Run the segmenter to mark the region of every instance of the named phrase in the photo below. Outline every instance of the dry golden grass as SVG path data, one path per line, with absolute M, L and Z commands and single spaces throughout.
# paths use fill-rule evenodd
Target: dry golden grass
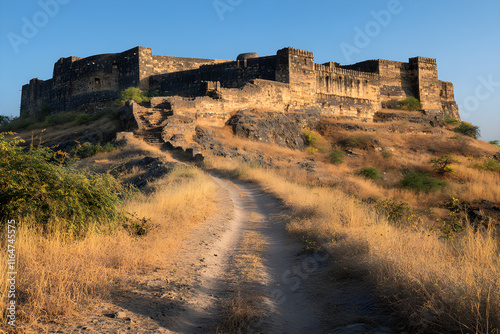
M 20 306 L 19 323 L 28 326 L 39 321 L 58 320 L 84 308 L 88 303 L 105 296 L 112 279 L 137 273 L 163 265 L 168 258 L 174 254 L 183 238 L 215 210 L 215 197 L 216 187 L 209 176 L 194 167 L 179 166 L 163 178 L 156 181 L 149 187 L 155 190 L 148 195 L 138 194 L 123 204 L 125 210 L 150 220 L 151 229 L 148 234 L 141 236 L 134 235 L 120 226 L 115 230 L 102 233 L 92 232 L 82 239 L 70 239 L 62 235 L 43 235 L 26 223 L 17 231 L 18 279 L 16 287 L 18 293 L 17 301 Z M 2 280 L 0 284 L 1 298 L 0 312 L 4 315 L 6 304 L 6 255 L 2 251 L 0 270 Z M 113 154 L 127 155 L 127 149 L 123 148 L 121 152 L 113 152 L 107 157 L 95 158 L 106 161 L 113 158 Z M 132 147 L 128 153 L 137 152 L 137 147 Z M 4 317 L 1 324 L 7 329 Z M 2 250 L 6 241 L 2 239 Z M 143 150 L 143 156 L 150 152 Z
M 243 333 L 252 332 L 252 327 L 264 313 L 262 306 L 262 301 L 263 297 L 262 292 L 258 287 L 264 278 L 262 271 L 266 244 L 264 238 L 260 233 L 253 231 L 249 231 L 244 234 L 238 254 L 234 257 L 235 277 L 235 281 L 232 294 L 222 302 L 220 313 L 220 318 L 214 331 L 216 333 Z
M 471 168 L 469 164 L 463 164 L 453 166 L 457 174 L 452 176 L 457 179 L 457 182 L 450 182 L 450 192 L 453 197 L 462 199 L 471 202 L 486 200 L 496 203 L 500 203 L 500 174 L 495 172 L 473 168 Z
M 457 331 L 481 333 L 500 333 L 500 274 L 499 245 L 491 230 L 477 231 L 470 227 L 454 242 L 440 239 L 438 234 L 418 226 L 398 228 L 388 223 L 386 219 L 378 215 L 373 208 L 336 189 L 300 184 L 304 179 L 285 178 L 278 172 L 240 166 L 239 175 L 244 179 L 256 182 L 282 199 L 290 206 L 296 209 L 297 217 L 286 227 L 290 233 L 304 235 L 317 241 L 336 258 L 352 264 L 355 271 L 361 267 L 367 268 L 384 297 L 409 320 L 414 330 L 429 332 Z M 402 190 L 400 195 L 411 196 Z M 415 202 L 424 199 L 416 197 Z
M 107 116 L 85 125 L 75 125 L 70 123 L 52 126 L 46 129 L 36 129 L 31 131 L 27 130 L 19 133 L 19 137 L 23 139 L 28 143 L 32 143 L 36 146 L 40 144 L 56 142 L 64 138 L 69 138 L 74 137 L 75 133 L 86 133 L 84 132 L 99 130 L 103 132 L 120 131 L 122 126 L 120 121 L 112 116 Z
M 212 128 L 216 135 L 216 139 L 220 141 L 224 146 L 229 147 L 239 147 L 237 148 L 249 151 L 257 151 L 266 152 L 266 155 L 277 157 L 298 158 L 303 158 L 307 157 L 307 153 L 285 147 L 279 146 L 275 144 L 260 142 L 256 142 L 233 135 L 232 131 L 230 127 L 223 128 Z
M 389 132 L 391 124 L 369 124 L 374 130 L 371 135 L 378 138 L 382 147 L 389 147 L 394 156 L 387 158 L 372 149 L 356 151 L 357 157 L 346 157 L 343 165 L 320 164 L 328 160 L 325 155 L 316 154 L 316 162 L 321 169 L 316 173 L 330 175 L 327 182 L 332 187 L 326 187 L 316 180 L 314 174 L 289 166 L 276 170 L 252 168 L 247 165 L 213 159 L 206 163 L 211 168 L 224 171 L 229 175 L 256 182 L 275 194 L 296 210 L 297 217 L 286 227 L 291 232 L 316 240 L 338 260 L 355 271 L 360 268 L 368 268 L 382 294 L 409 319 L 415 330 L 426 332 L 449 332 L 500 333 L 500 275 L 499 244 L 493 230 L 476 230 L 470 226 L 452 241 L 440 239 L 440 232 L 430 232 L 428 228 L 434 221 L 428 221 L 429 225 L 416 224 L 398 229 L 378 215 L 372 207 L 357 200 L 393 198 L 408 203 L 412 208 L 438 211 L 438 214 L 429 214 L 428 219 L 446 216 L 446 211 L 435 208 L 452 197 L 476 203 L 484 199 L 496 203 L 500 203 L 500 176 L 496 173 L 468 167 L 479 157 L 493 155 L 498 149 L 484 142 L 457 136 L 454 132 L 442 129 L 432 134 L 419 133 L 424 127 L 416 125 L 410 133 Z M 438 177 L 448 181 L 448 186 L 436 192 L 420 193 L 398 186 L 405 172 L 433 173 L 429 160 L 451 152 L 460 162 L 452 165 L 455 173 Z M 378 167 L 383 173 L 383 180 L 375 182 L 355 175 L 355 170 L 367 166 Z M 357 132 L 333 130 L 326 136 L 333 145 Z M 469 164 L 467 157 L 476 157 Z M 394 127 L 401 131 L 401 123 Z

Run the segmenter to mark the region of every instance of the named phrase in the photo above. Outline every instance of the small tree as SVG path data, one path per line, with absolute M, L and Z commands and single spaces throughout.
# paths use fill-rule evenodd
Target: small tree
M 433 165 L 433 171 L 437 174 L 445 174 L 449 172 L 453 172 L 455 171 L 451 168 L 451 164 L 459 162 L 459 160 L 458 160 L 453 157 L 452 157 L 450 153 L 447 153 L 438 158 L 434 158 L 429 160 L 429 163 Z
M 305 144 L 307 145 L 306 151 L 310 154 L 314 154 L 318 152 L 319 151 L 323 153 L 328 145 L 328 144 L 324 138 L 318 132 L 311 130 L 306 130 L 303 132 L 305 140 Z
M 462 121 L 454 130 L 454 131 L 463 135 L 471 137 L 475 139 L 476 139 L 480 136 L 480 132 L 479 127 L 471 124 L 472 123 L 464 122 Z
M 2 115 L 0 115 L 0 127 L 2 126 L 6 126 L 12 121 L 13 117 L 6 116 Z
M 344 161 L 344 152 L 338 149 L 335 149 L 331 151 L 329 155 L 330 161 L 333 164 L 342 164 Z
M 306 140 L 306 144 L 313 147 L 317 147 L 322 137 L 318 132 L 311 130 L 306 130 L 305 129 L 304 134 Z
M 148 102 L 150 99 L 150 97 L 148 93 L 144 93 L 141 89 L 134 87 L 130 87 L 121 92 L 121 94 L 120 98 L 116 100 L 115 105 L 116 107 L 124 106 L 126 101 L 131 100 L 133 100 L 138 103 L 144 102 Z
M 407 97 L 407 98 L 403 100 L 398 102 L 399 109 L 411 111 L 416 110 L 422 109 L 422 104 L 419 100 L 414 97 Z
M 500 145 L 500 141 L 498 140 L 492 140 L 488 142 L 493 145 L 498 146 Z

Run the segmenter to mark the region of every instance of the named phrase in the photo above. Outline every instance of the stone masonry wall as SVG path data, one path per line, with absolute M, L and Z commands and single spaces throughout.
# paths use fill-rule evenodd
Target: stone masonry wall
M 444 83 L 438 79 L 436 59 L 421 57 L 414 58 L 410 58 L 408 63 L 383 60 L 370 60 L 341 67 L 371 73 L 378 73 L 380 76 L 380 97 L 382 104 L 394 100 L 400 100 L 410 96 L 418 98 L 422 103 L 424 109 L 452 114 L 459 119 L 458 108 L 454 100 L 453 87 L 451 83 Z
M 258 57 L 254 52 L 238 56 L 237 61 L 174 57 L 153 55 L 150 48 L 137 47 L 120 53 L 98 55 L 85 58 L 72 57 L 62 58 L 55 64 L 53 78 L 48 80 L 33 79 L 23 87 L 21 102 L 21 116 L 36 115 L 42 105 L 48 105 L 52 112 L 75 110 L 87 110 L 85 106 L 112 103 L 123 89 L 133 86 L 146 90 L 157 90 L 163 95 L 168 97 L 178 112 L 188 111 L 208 120 L 214 115 L 217 124 L 230 113 L 240 108 L 254 108 L 280 112 L 303 110 L 317 110 L 327 116 L 344 116 L 371 119 L 374 113 L 380 110 L 382 104 L 412 96 L 419 98 L 426 109 L 451 115 L 459 119 L 458 108 L 454 100 L 453 85 L 448 82 L 438 81 L 436 59 L 419 57 L 411 58 L 408 63 L 383 60 L 371 60 L 345 66 L 332 62 L 316 65 L 312 52 L 290 48 L 279 49 L 275 56 Z
M 219 98 L 215 99 L 207 96 L 200 96 L 191 98 L 178 96 L 156 97 L 151 98 L 151 108 L 169 108 L 169 112 L 174 115 L 189 116 L 195 118 L 198 125 L 223 126 L 236 111 L 244 109 L 253 109 L 264 112 L 272 112 L 287 113 L 307 111 L 315 111 L 327 117 L 332 116 L 341 116 L 366 119 L 372 119 L 374 114 L 380 110 L 380 103 L 376 100 L 353 98 L 329 94 L 320 94 L 299 96 L 289 87 L 291 85 L 268 80 L 256 79 L 241 88 L 219 88 Z
M 151 76 L 149 79 L 149 88 L 152 90 L 158 90 L 162 95 L 168 95 L 195 96 L 204 93 L 203 89 L 200 93 L 200 87 L 203 82 L 219 82 L 222 88 L 240 88 L 244 86 L 252 80 L 257 79 L 270 80 L 274 81 L 276 77 L 275 73 L 276 69 L 276 56 L 270 56 L 251 59 L 247 59 L 243 61 L 230 61 L 211 65 L 203 65 L 197 69 Z
M 442 86 L 438 80 L 436 60 L 435 59 L 420 57 L 413 58 L 410 58 L 410 64 L 416 71 L 418 90 L 418 97 L 420 101 L 425 107 L 423 108 L 437 111 L 441 110 L 441 102 L 440 93 Z

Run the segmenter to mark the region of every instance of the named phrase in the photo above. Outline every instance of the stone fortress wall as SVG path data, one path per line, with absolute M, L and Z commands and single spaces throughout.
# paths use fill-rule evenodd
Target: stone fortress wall
M 312 52 L 290 48 L 280 49 L 275 56 L 260 57 L 254 53 L 240 54 L 236 61 L 174 57 L 153 55 L 150 48 L 137 47 L 121 53 L 97 55 L 85 58 L 69 57 L 58 60 L 54 66 L 53 78 L 49 80 L 32 79 L 29 84 L 23 86 L 21 102 L 21 116 L 36 116 L 42 105 L 48 106 L 52 113 L 73 110 L 85 110 L 86 106 L 106 105 L 118 98 L 121 91 L 132 86 L 147 90 L 158 90 L 161 96 L 154 99 L 151 104 L 154 110 L 162 106 L 172 113 L 189 113 L 208 123 L 223 124 L 231 113 L 244 108 L 279 112 L 318 111 L 325 116 L 346 117 L 369 119 L 387 103 L 410 96 L 419 98 L 424 108 L 430 112 L 447 114 L 459 119 L 458 108 L 455 102 L 452 83 L 440 81 L 437 75 L 437 67 L 435 59 L 419 57 L 409 59 L 408 63 L 384 60 L 371 60 L 345 66 L 332 62 L 316 65 Z

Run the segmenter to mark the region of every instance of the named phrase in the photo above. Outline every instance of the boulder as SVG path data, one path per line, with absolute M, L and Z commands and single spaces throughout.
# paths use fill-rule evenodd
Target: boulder
M 131 131 L 135 130 L 139 128 L 138 124 L 135 118 L 133 113 L 132 108 L 129 102 L 127 102 L 126 105 L 118 109 L 117 114 L 118 112 L 118 117 L 122 125 L 124 131 Z
M 166 143 L 173 141 L 172 145 L 174 145 L 176 141 L 183 142 L 189 135 L 193 136 L 195 133 L 195 123 L 193 118 L 187 116 L 177 115 L 172 116 L 168 117 L 167 123 L 162 131 L 162 138 Z
M 494 154 L 493 157 L 495 160 L 500 162 L 500 152 L 498 152 Z
M 294 113 L 291 118 L 283 114 L 275 113 L 258 113 L 245 109 L 239 111 L 232 117 L 228 120 L 227 125 L 231 126 L 234 134 L 238 136 L 266 143 L 273 143 L 285 147 L 302 150 L 305 146 L 305 139 L 302 130 L 301 124 L 308 124 L 306 114 L 303 118 Z

